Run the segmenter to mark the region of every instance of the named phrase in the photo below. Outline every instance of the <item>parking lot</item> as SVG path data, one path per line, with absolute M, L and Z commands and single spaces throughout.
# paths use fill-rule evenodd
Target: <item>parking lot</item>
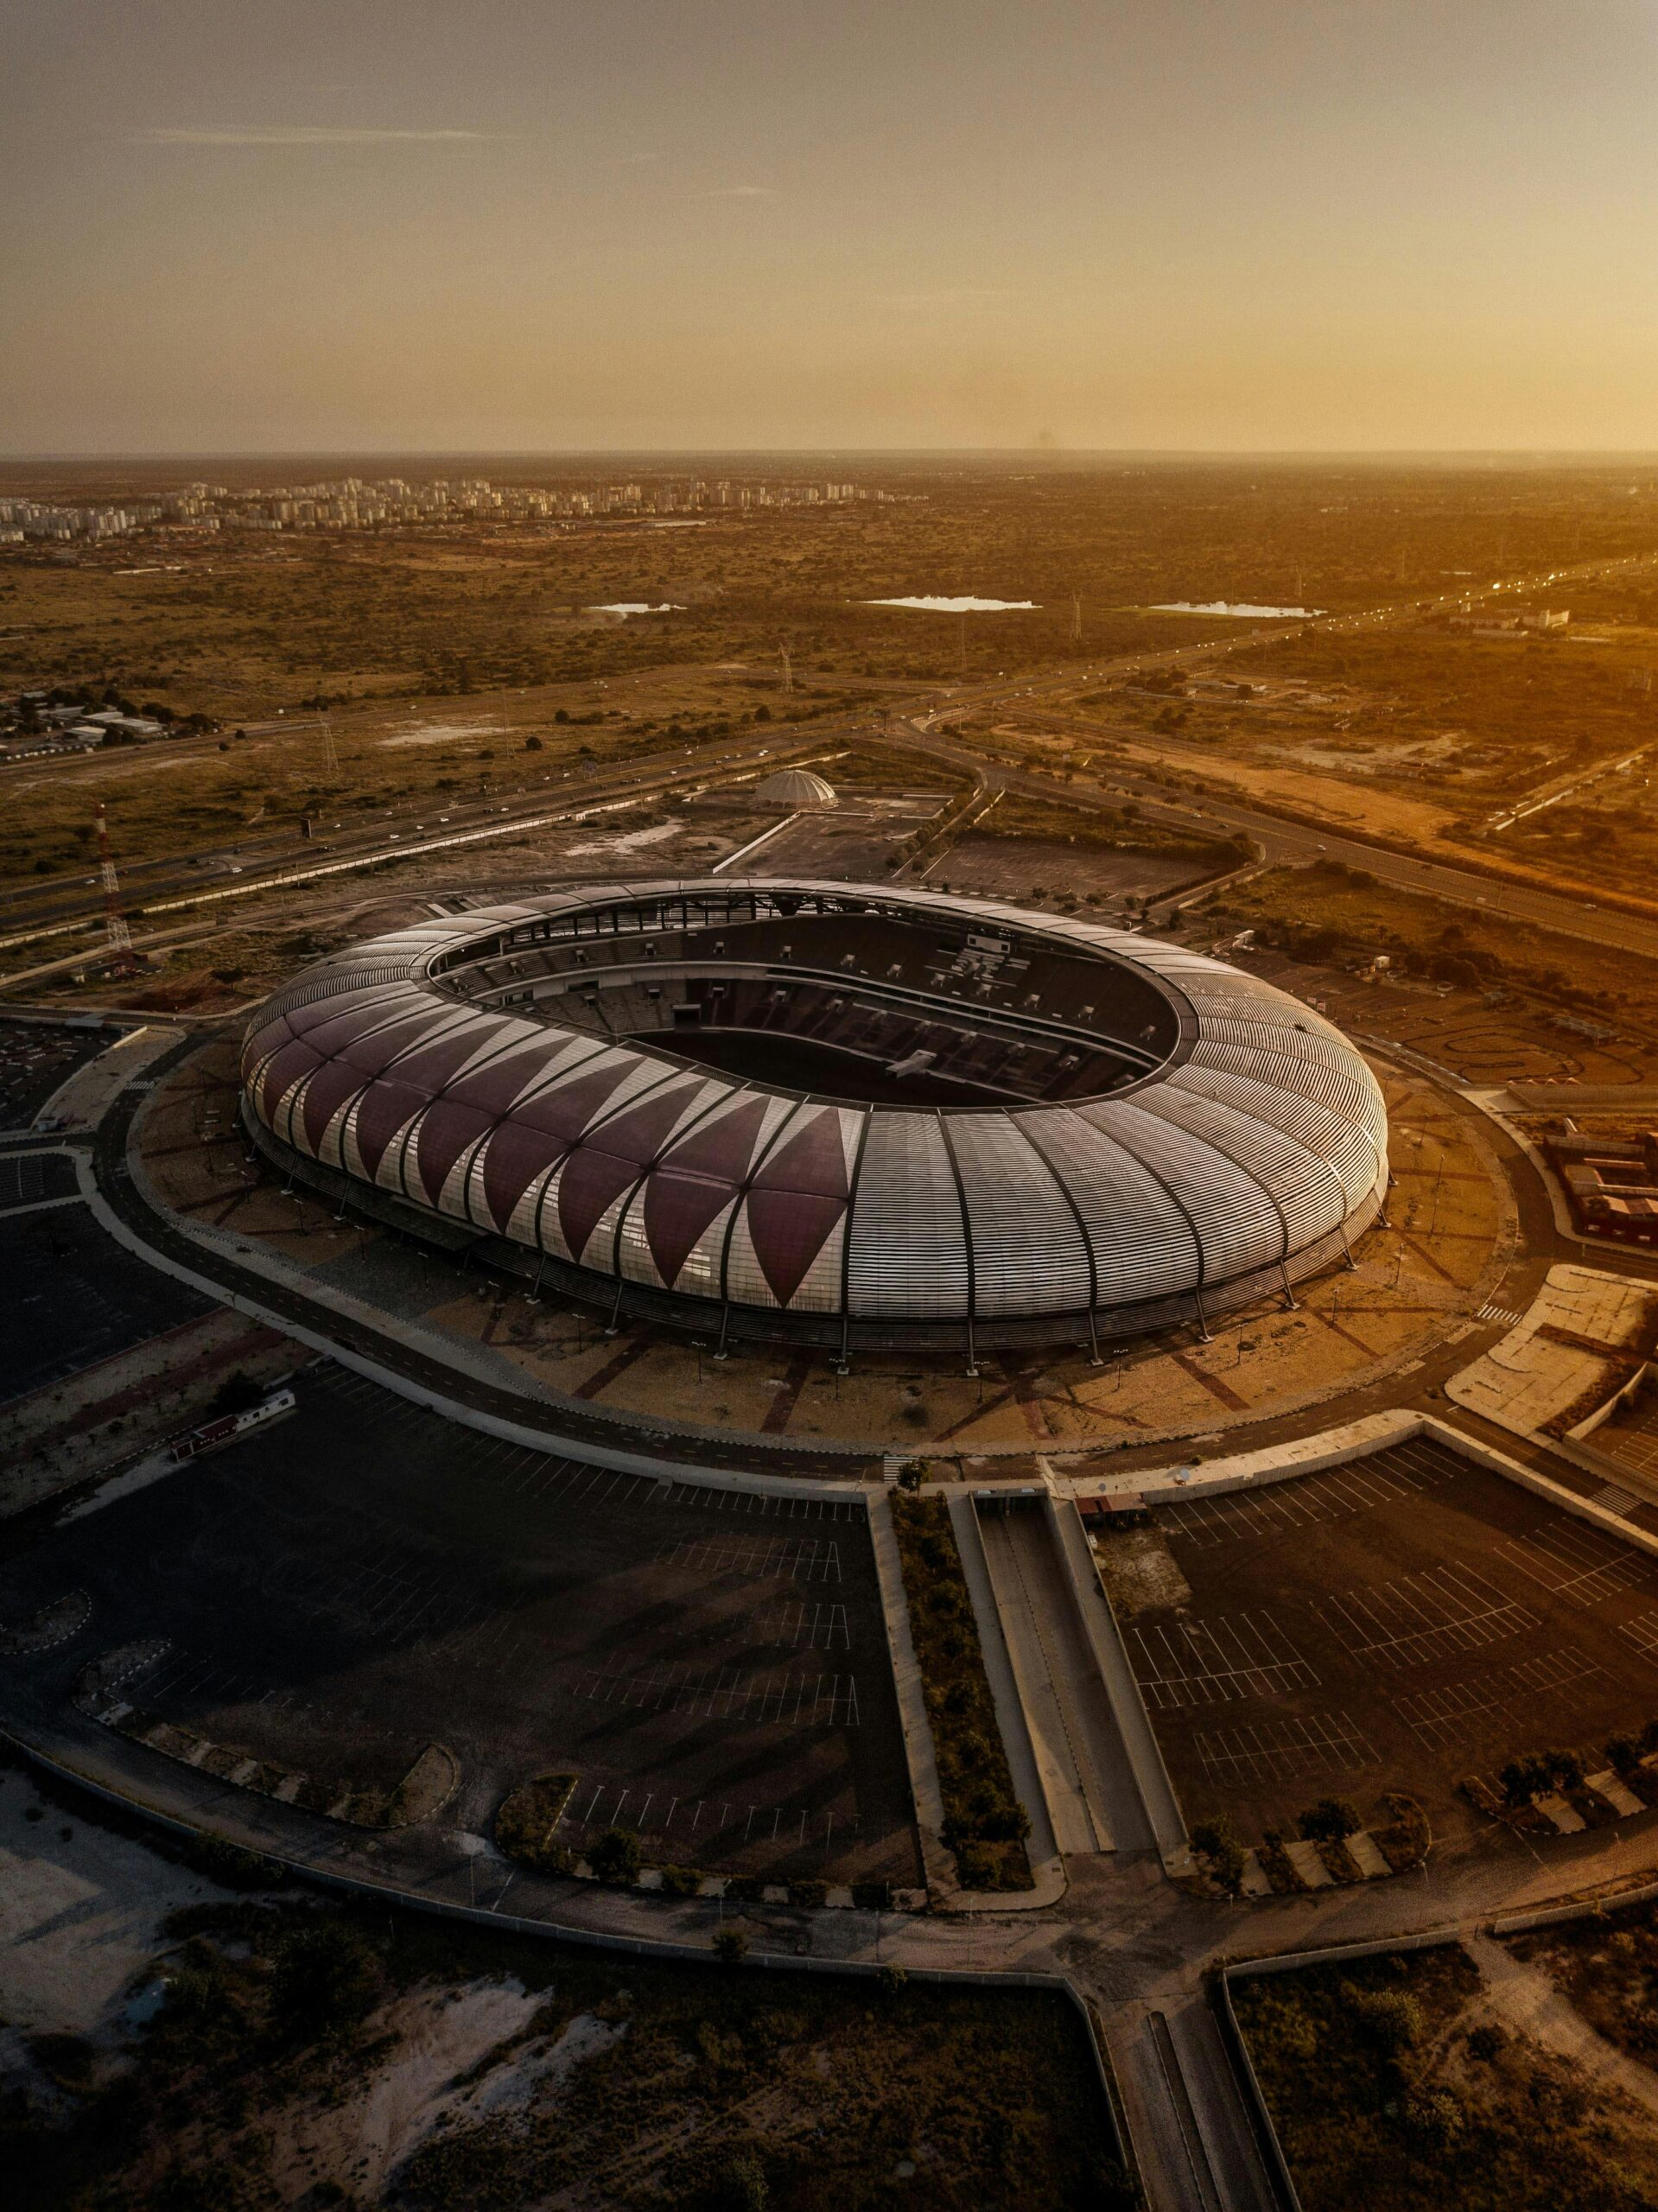
M 60 1697 L 93 1652 L 154 1637 L 167 1648 L 126 1694 L 149 1711 L 257 1757 L 360 1789 L 391 1787 L 429 1741 L 454 1751 L 464 1779 L 444 1823 L 486 1834 L 505 1791 L 539 1771 L 571 1770 L 579 1779 L 558 1834 L 578 1847 L 614 1824 L 639 1831 L 648 1858 L 787 1878 L 918 1879 L 907 1783 L 872 1554 L 861 1503 L 724 1494 L 554 1459 L 456 1427 L 337 1368 L 317 1367 L 298 1378 L 299 1414 L 69 1527 L 4 1571 L 0 1608 L 26 1611 L 74 1586 L 92 1595 L 92 1625 L 71 1648 L 42 1662 Z
M 100 1028 L 57 1027 L 40 1022 L 0 1020 L 0 1133 L 29 1129 L 49 1097 L 78 1068 L 108 1047 L 113 1033 Z
M 10 1402 L 212 1310 L 208 1299 L 151 1268 L 123 1249 L 98 1225 L 83 1204 L 70 1204 L 35 1212 L 0 1213 L 0 1405 Z M 34 1179 L 24 1175 L 32 1164 L 41 1169 L 40 1196 L 54 1196 L 73 1170 L 58 1161 L 32 1162 L 11 1162 L 15 1204 L 33 1205 Z
M 1475 1817 L 1454 1785 L 1470 1773 L 1487 1777 L 1518 1752 L 1569 1745 L 1598 1765 L 1606 1736 L 1658 1716 L 1658 1560 L 1479 1468 L 1438 1441 L 1423 1439 L 1321 1473 L 1219 1498 L 1184 1500 L 1152 1516 L 1168 1552 L 1155 1603 L 1123 1618 L 1130 1658 L 1189 1819 L 1226 1811 L 1246 1841 L 1274 1827 L 1293 1834 L 1295 1814 L 1332 1791 L 1353 1798 L 1367 1815 L 1386 1789 L 1418 1796 L 1439 1834 L 1471 1828 Z

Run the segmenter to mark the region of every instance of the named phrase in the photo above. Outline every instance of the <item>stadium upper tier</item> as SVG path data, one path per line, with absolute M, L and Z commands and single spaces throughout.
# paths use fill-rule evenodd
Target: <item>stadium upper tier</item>
M 1213 959 L 1105 926 L 910 888 L 721 880 L 588 886 L 435 919 L 328 957 L 267 1001 L 246 1033 L 242 1063 L 245 1118 L 284 1167 L 347 1187 L 408 1225 L 528 1249 L 552 1280 L 642 1313 L 844 1344 L 892 1339 L 1017 1343 L 1200 1320 L 1339 1258 L 1379 1210 L 1388 1176 L 1386 1108 L 1370 1070 L 1337 1029 L 1271 985 Z

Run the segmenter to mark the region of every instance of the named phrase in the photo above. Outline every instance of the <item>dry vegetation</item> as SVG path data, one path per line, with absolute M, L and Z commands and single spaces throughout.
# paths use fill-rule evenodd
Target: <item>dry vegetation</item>
M 50 2094 L 14 2094 L 0 2121 L 10 2201 L 21 2212 L 272 2212 L 279 2205 L 508 2212 L 529 2203 L 683 2212 L 815 2212 L 887 2202 L 900 2177 L 906 2202 L 923 2207 L 1044 2205 L 1062 2212 L 1125 2203 L 1083 2024 L 1064 2000 L 1045 1995 L 928 1989 L 729 1967 L 658 1965 L 315 1905 L 254 1904 L 188 1907 L 174 1917 L 162 1997 L 129 2065 L 78 2037 L 38 2037 L 33 2056 Z
M 892 1501 L 905 1587 L 934 1741 L 945 1814 L 944 1841 L 954 1853 L 963 1886 L 975 1891 L 1029 1888 L 1032 1881 L 1023 1840 L 1030 1828 L 1029 1816 L 1016 1798 L 986 1673 L 973 1611 L 944 1498 L 897 1497 Z
M 1547 1970 L 1591 2028 L 1629 2056 L 1648 2066 L 1658 2066 L 1658 1926 L 1652 1906 L 1645 1904 L 1514 1938 L 1511 1946 L 1517 1955 Z
M 1306 2212 L 1646 2212 L 1658 2195 L 1658 2145 L 1623 2105 L 1597 2092 L 1572 2065 L 1502 2029 L 1486 2016 L 1478 1971 L 1461 1947 L 1447 1946 L 1234 1982 L 1235 2006 Z
M 1254 929 L 1258 942 L 1310 963 L 1351 965 L 1385 954 L 1396 971 L 1470 988 L 1518 991 L 1615 1021 L 1621 1017 L 1646 1027 L 1658 1025 L 1658 976 L 1650 963 L 1632 953 L 1597 946 L 1591 960 L 1580 944 L 1531 928 L 1519 935 L 1510 923 L 1382 885 L 1368 873 L 1335 861 L 1309 867 L 1277 868 L 1228 887 L 1202 908 L 1204 925 L 1214 931 Z

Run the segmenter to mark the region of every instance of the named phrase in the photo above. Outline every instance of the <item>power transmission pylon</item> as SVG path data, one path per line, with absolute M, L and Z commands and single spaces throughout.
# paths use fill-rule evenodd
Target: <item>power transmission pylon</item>
M 1082 604 L 1079 594 L 1074 592 L 1071 595 L 1070 641 L 1074 644 L 1079 643 L 1082 636 Z
M 791 654 L 787 644 L 782 644 L 778 649 L 782 676 L 782 690 L 786 694 L 793 692 L 793 683 Z
M 330 716 L 325 712 L 321 715 L 320 720 L 323 740 L 324 762 L 324 773 L 330 782 L 338 782 L 340 775 L 340 763 Z
M 107 943 L 117 973 L 130 973 L 135 964 L 130 930 L 120 908 L 118 881 L 110 844 L 105 804 L 100 800 L 96 808 L 97 833 L 103 887 Z

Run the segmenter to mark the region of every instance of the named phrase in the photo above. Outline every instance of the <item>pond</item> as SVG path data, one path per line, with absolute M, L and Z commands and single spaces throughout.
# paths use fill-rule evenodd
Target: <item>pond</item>
M 1204 603 L 1182 602 L 1165 603 L 1153 607 L 1149 611 L 1176 613 L 1249 619 L 1315 619 L 1328 610 L 1293 607 L 1284 607 L 1216 601 Z
M 909 596 L 873 600 L 862 603 L 952 614 L 990 611 L 1036 611 L 1039 603 L 1027 601 L 1012 601 L 967 595 L 963 596 Z

